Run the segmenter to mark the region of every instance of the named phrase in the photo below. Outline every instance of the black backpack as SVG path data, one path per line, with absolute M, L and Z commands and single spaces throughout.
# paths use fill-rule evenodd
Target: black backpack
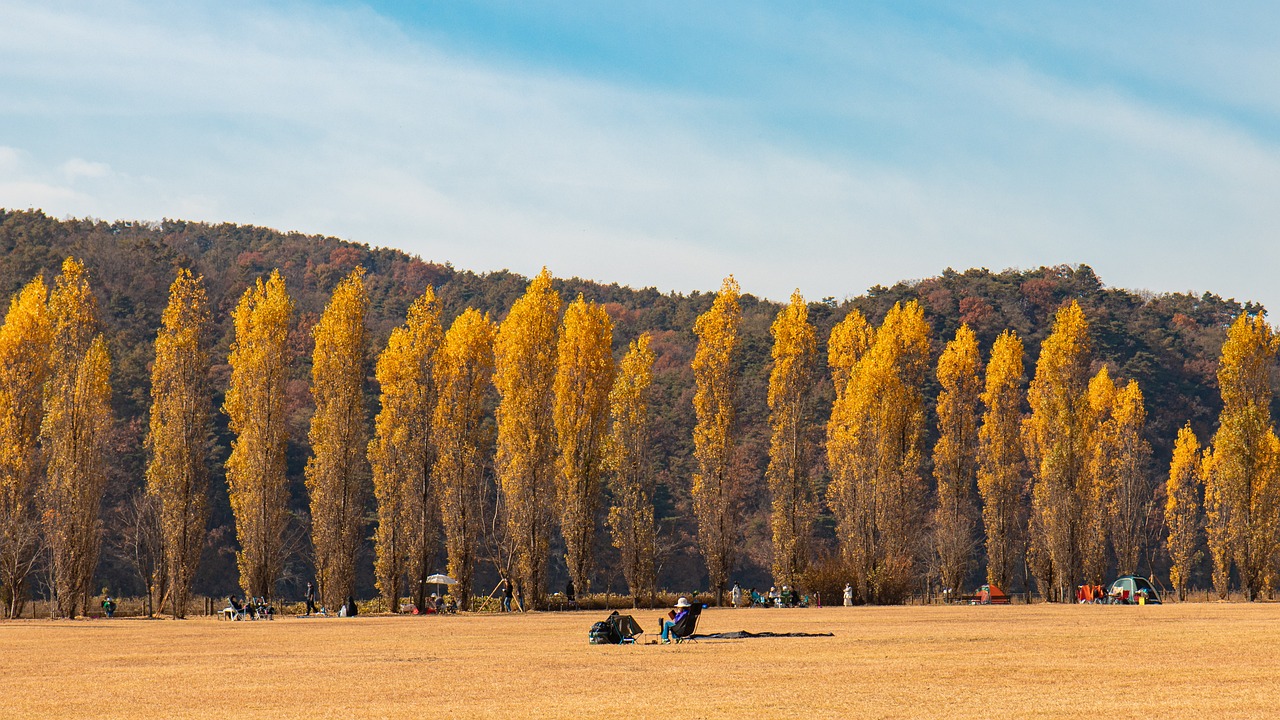
M 594 645 L 599 644 L 619 644 L 621 639 L 612 624 L 606 621 L 601 621 L 593 624 L 589 632 L 589 642 Z

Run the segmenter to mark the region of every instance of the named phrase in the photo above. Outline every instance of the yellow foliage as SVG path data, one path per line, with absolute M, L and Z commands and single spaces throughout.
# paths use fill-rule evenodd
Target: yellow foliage
M 600 475 L 609 417 L 608 397 L 613 382 L 612 323 L 602 304 L 586 302 L 581 294 L 567 308 L 560 333 L 554 391 L 553 421 L 556 431 L 558 455 L 557 460 L 558 500 L 569 575 L 578 593 L 589 593 L 596 520 L 600 501 Z
M 1272 427 L 1270 413 L 1271 391 L 1270 380 L 1279 341 L 1262 314 L 1251 318 L 1242 313 L 1231 326 L 1223 346 L 1218 375 L 1223 404 L 1218 427 L 1213 439 L 1212 459 L 1205 477 L 1209 544 L 1214 563 L 1215 584 L 1220 594 L 1225 594 L 1230 561 L 1234 563 L 1246 596 L 1252 599 L 1273 592 L 1280 542 L 1280 443 Z
M 930 357 L 930 330 L 919 304 L 913 301 L 904 306 L 896 303 L 875 333 L 872 343 L 853 368 L 845 391 L 837 396 L 828 425 L 828 462 L 832 478 L 827 491 L 827 502 L 837 519 L 837 538 L 847 562 L 851 563 L 856 593 L 866 602 L 893 602 L 899 600 L 911 587 L 921 537 L 923 486 L 920 470 L 925 417 L 922 388 Z
M 771 328 L 774 341 L 772 353 L 773 361 L 768 394 L 771 428 L 770 459 L 766 475 L 772 499 L 771 526 L 773 542 L 773 576 L 776 583 L 797 587 L 807 568 L 812 527 L 817 511 L 811 469 L 811 423 L 809 399 L 813 384 L 816 349 L 816 331 L 808 319 L 808 307 L 797 289 L 788 305 L 779 312 Z
M 982 399 L 985 409 L 979 435 L 977 482 L 983 506 L 982 513 L 986 538 L 988 582 L 1008 591 L 1016 568 L 1022 564 L 1026 515 L 1023 491 L 1027 472 L 1021 437 L 1024 370 L 1023 343 L 1014 332 L 1006 330 L 995 340 L 987 367 Z
M 42 395 L 47 369 L 51 329 L 47 302 L 48 290 L 42 277 L 36 277 L 12 298 L 0 334 L 0 603 L 3 607 L 0 617 L 19 617 L 27 596 L 26 580 L 36 561 L 39 544 L 39 514 L 37 500 L 39 481 L 38 443 L 43 407 Z
M 112 420 L 110 404 L 110 362 L 97 317 L 97 304 L 91 292 L 84 265 L 69 257 L 63 264 L 49 302 L 51 334 L 48 374 L 43 393 L 44 414 L 40 436 L 47 471 L 42 494 L 45 538 L 51 549 L 53 583 L 60 615 L 73 618 L 79 609 L 86 612 L 93 573 L 97 564 L 101 523 L 99 513 L 106 480 L 106 455 Z
M 933 451 L 933 471 L 937 486 L 937 507 L 933 517 L 935 550 L 937 554 L 939 577 L 944 588 L 960 591 L 973 561 L 975 520 L 974 493 L 977 471 L 978 431 L 977 407 L 982 389 L 980 355 L 976 336 L 966 323 L 959 328 L 954 339 L 947 344 L 939 360 L 937 376 L 942 389 L 937 401 L 937 409 L 939 437 Z
M 495 342 L 495 384 L 501 398 L 496 412 L 497 426 L 496 468 L 505 509 L 508 539 L 513 555 L 515 580 L 536 609 L 544 603 L 550 532 L 554 516 L 555 443 L 552 411 L 557 352 L 557 326 L 560 310 L 560 297 L 551 285 L 551 277 L 545 268 L 531 282 L 523 296 L 515 302 L 499 328 Z
M 364 268 L 358 268 L 336 286 L 331 299 L 312 331 L 315 341 L 312 368 L 312 395 L 316 405 L 308 434 L 313 454 L 305 468 L 306 487 L 309 491 L 315 564 L 320 596 L 326 608 L 338 607 L 355 592 L 357 554 L 365 535 L 365 509 L 370 483 L 366 460 L 368 437 L 365 421 L 364 397 L 367 297 L 364 287 Z
M 484 423 L 486 400 L 493 373 L 496 328 L 487 315 L 468 308 L 454 322 L 445 336 L 436 361 L 434 380 L 439 396 L 433 413 L 434 439 L 437 449 L 433 475 L 442 515 L 450 576 L 459 581 L 452 591 L 467 608 L 472 596 L 473 573 L 483 509 L 482 484 L 487 463 Z
M 706 563 L 711 587 L 718 597 L 722 594 L 732 567 L 740 530 L 738 526 L 739 489 L 731 472 L 733 446 L 731 436 L 735 414 L 733 402 L 737 376 L 732 366 L 734 354 L 739 342 L 738 333 L 741 320 L 740 288 L 734 277 L 726 278 L 711 308 L 697 318 L 694 329 L 699 339 L 693 362 L 696 389 L 694 399 L 696 422 L 694 433 L 696 471 L 693 478 L 692 493 L 694 512 L 698 522 L 698 542 Z
M 1023 423 L 1023 439 L 1032 478 L 1029 563 L 1042 593 L 1048 599 L 1068 600 L 1074 596 L 1074 588 L 1083 578 L 1081 535 L 1082 500 L 1079 488 L 1085 486 L 1090 455 L 1090 430 L 1093 418 L 1087 392 L 1092 349 L 1087 319 L 1076 301 L 1057 311 L 1052 332 L 1042 345 L 1034 378 L 1027 393 L 1032 415 Z
M 828 362 L 837 398 L 841 397 L 845 392 L 856 365 L 871 344 L 874 338 L 874 330 L 860 310 L 852 309 L 846 318 L 834 327 L 830 334 L 828 346 Z
M 1108 368 L 1104 365 L 1089 382 L 1087 394 L 1091 416 L 1089 432 L 1090 449 L 1087 471 L 1080 476 L 1077 491 L 1080 514 L 1079 526 L 1081 531 L 1080 546 L 1083 581 L 1092 584 L 1104 584 L 1108 570 L 1107 545 L 1110 518 L 1108 514 L 1118 483 L 1118 426 L 1113 414 L 1119 389 L 1111 378 Z
M 226 466 L 229 496 L 241 550 L 236 554 L 241 586 L 247 595 L 271 597 L 284 563 L 283 533 L 288 519 L 289 494 L 286 473 L 285 386 L 290 358 L 287 334 L 293 307 L 282 276 L 275 270 L 265 283 L 259 278 L 254 286 L 246 289 L 233 313 L 235 336 L 230 349 L 231 380 L 223 403 L 234 437 Z
M 1146 525 L 1154 507 L 1147 473 L 1151 452 L 1150 446 L 1144 438 L 1146 415 L 1143 395 L 1136 381 L 1131 380 L 1116 393 L 1112 411 L 1113 431 L 1106 434 L 1115 443 L 1113 471 L 1108 475 L 1114 483 L 1107 495 L 1106 515 L 1109 520 L 1108 532 L 1115 553 L 1118 572 L 1122 574 L 1136 574 L 1144 543 Z
M 1217 457 L 1211 448 L 1206 448 L 1201 455 L 1202 478 L 1204 486 L 1204 500 L 1206 543 L 1212 564 L 1211 579 L 1214 590 L 1220 600 L 1227 600 L 1230 590 L 1230 572 L 1232 565 L 1230 534 L 1231 515 L 1229 507 L 1223 497 L 1223 489 L 1219 477 Z
M 1202 527 L 1200 492 L 1202 473 L 1199 443 L 1189 423 L 1178 431 L 1166 486 L 1165 520 L 1168 530 L 1166 546 L 1171 561 L 1170 580 L 1180 600 L 1185 600 L 1192 569 L 1203 555 L 1200 550 Z
M 652 477 L 650 464 L 649 389 L 652 383 L 655 355 L 649 346 L 650 336 L 646 332 L 630 344 L 627 354 L 623 357 L 609 398 L 613 423 L 607 446 L 606 462 L 613 479 L 611 487 L 614 501 L 608 516 L 614 547 L 619 550 L 621 569 L 636 604 L 645 593 L 651 598 L 656 590 L 656 530 L 654 518 Z
M 437 354 L 443 340 L 440 305 L 431 287 L 410 305 L 405 324 L 394 329 L 376 364 L 375 374 L 380 387 L 380 409 L 375 422 L 375 435 L 368 447 L 378 519 L 375 537 L 375 582 L 389 609 L 398 609 L 402 585 L 408 577 L 410 595 L 420 610 L 425 610 L 426 577 L 433 573 L 430 564 L 435 553 L 435 499 L 430 473 L 436 454 L 431 415 L 436 408 L 437 392 L 434 376 Z
M 163 552 L 164 581 L 174 616 L 183 618 L 191 585 L 204 545 L 208 487 L 206 451 L 210 433 L 210 405 L 207 382 L 210 363 L 206 347 L 210 318 L 203 278 L 193 277 L 189 270 L 181 269 L 174 280 L 155 345 L 155 359 L 152 370 L 152 401 L 147 442 L 150 454 L 146 475 L 148 493 L 157 500 Z

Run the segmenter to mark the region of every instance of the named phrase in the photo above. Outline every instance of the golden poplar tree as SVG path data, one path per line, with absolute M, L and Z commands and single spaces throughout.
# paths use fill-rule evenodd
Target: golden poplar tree
M 516 301 L 499 328 L 495 342 L 495 384 L 501 398 L 496 411 L 497 427 L 496 469 L 506 517 L 507 531 L 514 555 L 514 579 L 535 609 L 544 603 L 550 532 L 554 520 L 555 482 L 555 442 L 552 412 L 557 354 L 557 328 L 561 304 L 559 295 L 552 287 L 551 277 L 545 268 L 530 283 L 524 295 Z
M 315 342 L 312 366 L 312 394 L 316 407 L 308 433 L 313 453 L 305 468 L 306 485 L 310 495 L 312 534 L 320 598 L 327 607 L 337 607 L 354 594 L 357 556 L 364 537 L 365 511 L 370 482 L 366 459 L 368 436 L 365 422 L 364 383 L 366 373 L 364 359 L 367 340 L 366 320 L 368 300 L 364 285 L 364 268 L 358 268 L 339 283 L 313 331 Z
M 1113 436 L 1116 446 L 1114 454 L 1115 465 L 1111 475 L 1114 483 L 1108 494 L 1107 516 L 1109 521 L 1108 533 L 1115 553 L 1117 570 L 1121 574 L 1136 574 L 1144 546 L 1146 525 L 1153 508 L 1153 501 L 1148 476 L 1151 448 L 1144 438 L 1146 413 L 1143 395 L 1136 381 L 1131 380 L 1116 393 L 1112 413 L 1115 429 Z
M 561 527 L 570 579 L 579 593 L 590 591 L 596 523 L 600 502 L 603 447 L 607 437 L 609 416 L 608 399 L 615 371 L 612 350 L 612 323 L 606 310 L 599 303 L 588 303 L 581 295 L 566 309 L 559 338 L 553 417 L 557 441 L 557 485 Z
M 1089 382 L 1087 394 L 1091 418 L 1088 438 L 1089 456 L 1086 472 L 1081 476 L 1077 490 L 1080 516 L 1079 523 L 1082 580 L 1093 585 L 1105 582 L 1108 569 L 1107 544 L 1111 524 L 1109 514 L 1118 483 L 1117 474 L 1119 463 L 1118 425 L 1114 413 L 1119 389 L 1111 377 L 1107 367 L 1103 366 Z
M 445 337 L 436 361 L 434 380 L 438 393 L 438 400 L 433 412 L 434 438 L 437 450 L 433 473 L 444 529 L 449 574 L 459 582 L 454 591 L 465 609 L 470 607 L 477 542 L 482 518 L 482 485 L 486 464 L 484 420 L 488 390 L 493 376 L 495 328 L 488 315 L 468 309 L 454 321 Z
M 790 304 L 780 311 L 771 327 L 774 340 L 768 399 L 772 432 L 766 476 L 772 498 L 771 526 L 773 543 L 773 575 L 775 582 L 796 587 L 808 569 L 810 538 L 817 509 L 811 472 L 812 455 L 809 400 L 813 384 L 816 349 L 816 331 L 808 319 L 808 307 L 798 290 L 792 294 Z
M 180 269 L 173 284 L 156 341 L 151 390 L 152 400 L 147 445 L 151 454 L 146 473 L 147 491 L 157 502 L 166 588 L 174 617 L 184 618 L 190 588 L 204 545 L 208 490 L 207 445 L 210 434 L 210 402 L 207 384 L 210 362 L 207 349 L 210 315 L 202 277 L 194 277 L 188 269 Z
M 623 358 L 609 398 L 613 423 L 607 446 L 606 463 L 612 477 L 611 487 L 614 504 L 610 509 L 608 519 L 614 547 L 619 550 L 622 572 L 637 607 L 643 594 L 652 598 L 656 590 L 656 529 L 654 517 L 650 430 L 649 391 L 652 383 L 655 355 L 649 346 L 650 336 L 646 332 L 630 344 L 627 354 Z
M 1012 583 L 1015 569 L 1022 564 L 1025 544 L 1026 510 L 1023 493 L 1027 472 L 1021 434 L 1024 372 L 1023 343 L 1014 332 L 1006 330 L 995 340 L 987 367 L 982 399 L 985 409 L 979 434 L 977 483 L 982 502 L 982 514 L 987 556 L 987 578 L 989 583 L 1008 591 Z
M 78 608 L 86 611 L 98 557 L 100 530 L 100 507 L 106 481 L 106 448 L 112 420 L 110 404 L 110 362 L 97 317 L 97 303 L 91 292 L 85 266 L 70 257 L 63 264 L 49 301 L 51 336 L 48 372 L 43 394 L 44 414 L 40 436 L 47 471 L 42 494 L 45 537 L 51 549 L 53 586 L 60 615 L 74 618 Z
M 925 416 L 922 389 L 930 358 L 930 330 L 919 304 L 913 301 L 904 306 L 897 303 L 874 334 L 871 344 L 854 366 L 845 390 L 837 399 L 828 428 L 828 454 L 833 479 L 826 496 L 837 517 L 837 539 L 852 570 L 855 588 L 861 599 L 868 602 L 898 602 L 913 583 L 921 541 L 923 482 L 920 472 Z
M 271 597 L 285 561 L 283 534 L 287 523 L 289 495 L 286 468 L 287 429 L 285 389 L 290 359 L 287 331 L 293 307 L 282 276 L 275 270 L 265 283 L 259 278 L 254 286 L 246 289 L 233 314 L 235 334 L 230 351 L 231 381 L 223 403 L 234 437 L 226 466 L 229 496 L 240 546 L 237 558 L 241 587 L 247 595 Z
M 870 346 L 874 338 L 874 329 L 860 311 L 852 309 L 844 320 L 837 324 L 830 333 L 828 347 L 828 365 L 831 371 L 833 384 L 837 398 L 843 397 L 847 389 L 855 367 Z
M 855 415 L 857 393 L 850 391 L 855 369 L 874 339 L 874 329 L 860 311 L 854 309 L 832 329 L 828 344 L 828 361 L 835 393 L 835 397 L 826 430 L 826 452 L 831 479 L 825 493 L 826 503 L 835 517 L 843 559 L 858 573 L 865 567 L 870 553 L 868 515 L 860 510 L 866 504 L 862 495 L 863 486 L 856 475 L 857 465 L 850 461 L 859 436 L 859 424 Z M 857 578 L 853 584 L 861 602 L 869 602 L 865 579 Z
M 933 471 L 937 486 L 937 507 L 933 515 L 934 540 L 940 580 L 943 586 L 957 593 L 961 591 L 972 563 L 975 544 L 975 507 L 974 498 L 978 461 L 978 402 L 982 391 L 981 362 L 976 336 L 966 323 L 959 328 L 954 339 L 947 344 L 939 360 L 937 374 L 942 389 L 937 401 L 937 411 L 939 436 L 933 451 Z
M 48 290 L 42 277 L 36 277 L 12 298 L 0 334 L 0 604 L 4 605 L 0 618 L 16 618 L 22 614 L 28 593 L 27 579 L 38 557 L 40 525 L 37 493 L 39 486 L 38 444 L 43 405 L 43 386 L 46 376 L 51 330 L 47 302 Z
M 1218 457 L 1211 448 L 1206 448 L 1201 457 L 1201 464 L 1204 495 L 1205 525 L 1206 544 L 1211 559 L 1211 582 L 1215 592 L 1220 600 L 1228 599 L 1230 588 L 1230 573 L 1232 566 L 1232 549 L 1230 540 L 1231 520 L 1230 509 L 1223 497 L 1223 490 L 1218 471 Z
M 1165 520 L 1168 532 L 1166 546 L 1171 561 L 1170 581 L 1180 600 L 1185 600 L 1192 570 L 1201 557 L 1202 533 L 1203 522 L 1201 515 L 1200 489 L 1202 481 L 1200 445 L 1189 423 L 1179 430 L 1175 444 L 1166 487 Z
M 443 341 L 440 304 L 430 286 L 409 308 L 405 324 L 394 329 L 376 364 L 376 378 L 380 386 L 380 409 L 375 422 L 375 435 L 368 448 L 377 512 L 375 583 L 390 610 L 398 610 L 401 590 L 407 576 L 409 591 L 420 611 L 425 610 L 426 579 L 431 573 L 430 562 L 435 549 L 436 501 L 431 477 L 436 454 L 431 417 L 436 408 L 438 394 L 434 378 L 437 353 Z
M 720 601 L 734 561 L 735 551 L 740 535 L 738 524 L 739 489 L 732 475 L 732 433 L 735 415 L 733 402 L 736 388 L 736 374 L 733 367 L 733 357 L 739 343 L 739 327 L 741 320 L 740 289 L 736 280 L 731 276 L 726 278 L 711 308 L 697 318 L 694 329 L 699 339 L 693 362 L 696 389 L 694 400 L 696 419 L 694 434 L 696 469 L 692 484 L 693 509 L 698 522 L 698 542 L 706 563 L 711 587 Z
M 1240 315 L 1229 329 L 1217 373 L 1223 405 L 1213 443 L 1211 472 L 1207 473 L 1206 502 L 1209 512 L 1210 549 L 1215 561 L 1215 578 L 1228 576 L 1227 560 L 1234 562 L 1244 594 L 1250 601 L 1273 591 L 1277 558 L 1280 547 L 1280 490 L 1278 442 L 1270 420 L 1271 378 L 1278 341 L 1263 315 Z
M 1080 488 L 1086 484 L 1090 453 L 1090 431 L 1093 419 L 1087 392 L 1092 349 L 1087 320 L 1077 302 L 1073 301 L 1056 313 L 1053 330 L 1043 344 L 1028 394 L 1031 415 L 1023 424 L 1023 437 L 1032 479 L 1029 558 L 1032 572 L 1044 596 L 1051 600 L 1068 600 L 1074 597 L 1073 588 L 1083 577 L 1081 541 L 1081 515 L 1083 511 Z

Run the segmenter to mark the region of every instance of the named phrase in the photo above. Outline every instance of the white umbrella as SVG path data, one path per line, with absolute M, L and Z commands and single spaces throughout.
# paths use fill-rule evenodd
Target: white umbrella
M 443 574 L 434 574 L 426 578 L 424 582 L 431 584 L 452 586 L 458 584 L 457 580 Z

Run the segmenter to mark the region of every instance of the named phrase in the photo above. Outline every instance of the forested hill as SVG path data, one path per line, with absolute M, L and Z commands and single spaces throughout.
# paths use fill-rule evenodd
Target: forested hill
M 245 287 L 279 267 L 297 304 L 291 344 L 295 357 L 293 379 L 289 386 L 290 434 L 289 468 L 296 511 L 307 510 L 301 475 L 308 452 L 310 331 L 336 282 L 360 264 L 367 269 L 373 343 L 368 349 L 370 418 L 377 408 L 372 363 L 392 328 L 402 322 L 410 302 L 431 284 L 443 302 L 445 326 L 468 305 L 491 313 L 498 321 L 526 286 L 526 278 L 506 271 L 479 273 L 335 238 L 279 232 L 259 227 L 168 221 L 159 224 L 52 219 L 40 212 L 0 211 L 0 290 L 11 295 L 37 273 L 53 279 L 63 259 L 72 254 L 87 263 L 112 352 L 115 413 L 113 466 L 104 513 L 107 534 L 99 582 L 129 594 L 142 592 L 120 538 L 123 509 L 142 483 L 152 347 L 176 268 L 188 267 L 205 278 L 216 325 L 213 376 L 218 408 L 230 373 L 225 361 L 231 337 L 230 313 Z M 873 287 L 860 296 L 811 302 L 811 320 L 818 326 L 822 358 L 829 329 L 856 306 L 876 324 L 897 300 L 920 299 L 934 331 L 934 358 L 963 322 L 975 329 L 985 353 L 1002 329 L 1013 328 L 1027 343 L 1029 377 L 1053 314 L 1064 301 L 1078 299 L 1089 320 L 1098 363 L 1107 363 L 1117 378 L 1138 380 L 1149 411 L 1148 438 L 1155 450 L 1149 475 L 1159 494 L 1177 428 L 1188 420 L 1203 439 L 1212 429 L 1219 407 L 1215 369 L 1226 326 L 1237 313 L 1262 309 L 1211 295 L 1154 295 L 1106 287 L 1088 266 L 1020 270 L 947 272 L 938 277 Z M 564 300 L 579 294 L 606 304 L 615 324 L 615 352 L 643 331 L 651 331 L 657 356 L 654 404 L 662 565 L 658 585 L 675 588 L 705 587 L 705 575 L 695 544 L 688 488 L 692 471 L 693 323 L 714 299 L 712 293 L 670 294 L 574 278 L 556 281 Z M 769 327 L 781 305 L 746 294 L 744 298 L 736 468 L 746 490 L 743 553 L 735 579 L 767 585 L 770 546 L 764 480 L 768 439 L 766 393 L 771 343 Z M 225 416 L 218 412 L 211 463 L 213 499 L 209 538 L 195 591 L 220 594 L 236 587 L 235 544 L 222 467 L 230 445 Z M 624 589 L 602 532 L 598 588 Z M 305 535 L 300 532 L 290 583 L 310 578 Z M 833 394 L 828 380 L 814 405 L 814 423 L 824 423 Z M 563 584 L 564 566 L 557 551 L 551 578 Z M 368 560 L 361 583 L 365 596 L 373 593 Z M 828 545 L 832 524 L 824 518 L 818 533 Z M 478 586 L 491 576 L 481 567 Z M 925 393 L 936 396 L 936 382 Z

